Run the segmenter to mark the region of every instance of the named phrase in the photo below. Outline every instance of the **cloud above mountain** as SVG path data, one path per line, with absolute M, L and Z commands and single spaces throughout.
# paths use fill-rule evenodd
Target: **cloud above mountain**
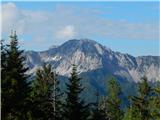
M 105 39 L 124 39 L 137 40 L 141 39 L 146 40 L 154 40 L 158 39 L 158 22 L 131 22 L 127 20 L 120 19 L 114 20 L 103 16 L 104 12 L 97 8 L 90 8 L 80 7 L 78 8 L 74 6 L 67 6 L 59 4 L 53 9 L 49 11 L 39 10 L 26 9 L 20 8 L 14 3 L 2 3 L 2 10 L 1 14 L 2 18 L 2 35 L 8 35 L 11 29 L 17 30 L 18 34 L 23 36 L 24 34 L 30 37 L 24 37 L 23 44 L 30 45 L 30 41 L 32 41 L 32 46 L 36 46 L 38 40 L 41 44 L 44 43 L 49 46 L 51 42 L 54 44 L 60 44 L 69 39 L 76 38 L 90 38 L 99 37 Z M 106 13 L 111 11 L 107 7 Z
M 59 39 L 70 39 L 75 37 L 76 36 L 76 32 L 74 26 L 70 25 L 68 25 L 64 27 L 63 28 L 56 32 L 56 38 Z

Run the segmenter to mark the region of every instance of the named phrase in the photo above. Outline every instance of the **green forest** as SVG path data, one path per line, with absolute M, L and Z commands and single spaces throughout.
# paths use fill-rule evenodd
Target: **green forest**
M 86 102 L 81 96 L 81 93 L 85 92 L 83 85 L 77 71 L 76 65 L 73 65 L 72 69 L 71 76 L 66 84 L 66 90 L 61 90 L 59 85 L 61 80 L 58 80 L 58 76 L 50 64 L 44 64 L 42 68 L 37 70 L 35 77 L 32 78 L 32 80 L 28 80 L 31 76 L 26 74 L 28 69 L 25 65 L 25 58 L 23 55 L 24 51 L 20 49 L 18 42 L 18 38 L 16 32 L 10 36 L 10 44 L 5 44 L 4 40 L 1 40 L 1 119 L 4 120 L 160 120 L 160 84 L 157 83 L 154 87 L 150 84 L 145 76 L 141 80 L 137 85 L 137 94 L 128 97 L 129 104 L 122 108 L 121 106 L 123 101 L 124 100 L 120 98 L 122 93 L 120 85 L 114 77 L 110 78 L 106 87 L 109 93 L 105 96 L 100 96 L 98 92 L 96 92 L 95 103 L 90 103 Z

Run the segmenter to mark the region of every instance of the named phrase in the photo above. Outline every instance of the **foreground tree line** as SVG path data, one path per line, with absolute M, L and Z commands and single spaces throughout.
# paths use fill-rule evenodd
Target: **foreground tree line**
M 1 43 L 1 119 L 4 120 L 160 120 L 160 87 L 159 85 L 152 87 L 148 82 L 146 77 L 143 77 L 141 81 L 137 86 L 138 88 L 138 92 L 136 96 L 129 96 L 129 104 L 125 106 L 125 109 L 121 107 L 122 103 L 121 95 L 122 93 L 120 85 L 115 78 L 111 78 L 108 82 L 108 87 L 107 85 L 108 92 L 107 96 L 101 97 L 97 93 L 95 98 L 97 102 L 93 103 L 89 103 L 83 100 L 80 93 L 85 92 L 85 89 L 81 83 L 81 78 L 79 78 L 75 65 L 73 65 L 71 76 L 66 84 L 66 91 L 62 91 L 60 88 L 59 81 L 56 74 L 53 70 L 51 65 L 45 63 L 42 68 L 38 69 L 34 78 L 30 80 L 30 76 L 26 74 L 28 69 L 25 65 L 25 59 L 23 55 L 23 51 L 19 49 L 18 41 L 16 33 L 12 33 L 10 37 L 10 44 L 4 44 L 3 40 Z

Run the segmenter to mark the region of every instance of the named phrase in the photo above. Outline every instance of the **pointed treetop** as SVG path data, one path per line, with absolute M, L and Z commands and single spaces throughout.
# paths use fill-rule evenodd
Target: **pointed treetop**
M 16 31 L 14 31 L 14 34 L 12 29 L 9 37 L 12 38 L 17 38 Z
M 13 34 L 13 30 L 11 30 L 11 33 L 9 37 L 10 37 L 10 45 L 13 46 L 17 46 L 18 45 L 18 41 L 17 37 L 16 32 L 15 30 Z
M 17 38 L 16 31 L 14 31 L 14 37 Z
M 13 31 L 12 29 L 9 37 L 12 38 L 13 36 Z

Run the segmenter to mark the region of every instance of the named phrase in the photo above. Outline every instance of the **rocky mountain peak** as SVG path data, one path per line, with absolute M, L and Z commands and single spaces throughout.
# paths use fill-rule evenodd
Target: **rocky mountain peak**
M 138 82 L 137 81 L 143 76 L 141 75 L 145 75 L 151 80 L 158 80 L 160 72 L 159 71 L 160 67 L 159 65 L 160 57 L 152 56 L 135 57 L 127 54 L 123 54 L 119 52 L 115 52 L 108 48 L 92 40 L 88 39 L 72 39 L 59 46 L 52 48 L 54 49 L 45 50 L 47 51 L 37 52 L 33 51 L 27 52 L 25 54 L 27 58 L 27 65 L 31 68 L 31 72 L 42 65 L 44 62 L 52 64 L 52 65 L 59 74 L 65 76 L 69 76 L 72 69 L 71 69 L 73 64 L 77 64 L 78 72 L 80 73 L 84 73 L 93 72 L 99 70 L 101 71 L 101 76 L 105 76 L 108 74 L 115 76 L 122 79 L 125 79 Z M 149 73 L 154 73 L 154 77 L 153 75 Z
M 98 54 L 101 55 L 105 52 L 103 51 L 109 51 L 110 53 L 111 49 L 110 49 L 105 46 L 104 46 L 93 40 L 87 39 L 73 39 L 71 40 L 70 40 L 61 45 L 60 49 L 61 47 L 60 51 L 65 51 L 66 54 L 69 53 L 77 51 L 80 51 L 84 53 L 85 54 L 92 55 L 90 56 Z M 63 50 L 64 49 L 66 50 Z

